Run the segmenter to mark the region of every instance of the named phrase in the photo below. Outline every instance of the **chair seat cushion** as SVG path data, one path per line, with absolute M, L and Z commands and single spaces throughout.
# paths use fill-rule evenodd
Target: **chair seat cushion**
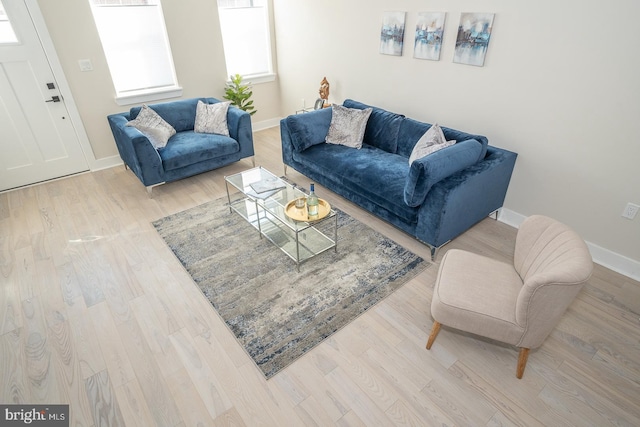
M 169 171 L 204 161 L 238 152 L 240 148 L 238 142 L 230 137 L 216 134 L 208 134 L 196 133 L 192 131 L 179 132 L 171 138 L 166 146 L 159 151 L 165 171 Z
M 516 345 L 525 329 L 516 323 L 515 305 L 522 286 L 522 281 L 512 265 L 462 250 L 451 249 L 446 253 L 441 262 L 435 286 L 431 309 L 434 319 L 444 325 Z

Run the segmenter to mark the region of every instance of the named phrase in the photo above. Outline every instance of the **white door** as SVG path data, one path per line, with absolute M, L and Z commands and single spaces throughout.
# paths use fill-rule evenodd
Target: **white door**
M 0 191 L 88 170 L 88 165 L 61 94 L 24 0 L 0 0 Z

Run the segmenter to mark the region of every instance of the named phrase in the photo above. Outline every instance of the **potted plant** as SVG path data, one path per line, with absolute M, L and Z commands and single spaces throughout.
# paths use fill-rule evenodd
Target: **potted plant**
M 253 105 L 253 100 L 250 99 L 252 95 L 251 84 L 242 84 L 242 77 L 240 74 L 236 74 L 229 77 L 231 81 L 226 84 L 224 98 L 231 101 L 231 105 L 235 106 L 240 109 L 247 112 L 251 115 L 255 114 L 257 112 Z

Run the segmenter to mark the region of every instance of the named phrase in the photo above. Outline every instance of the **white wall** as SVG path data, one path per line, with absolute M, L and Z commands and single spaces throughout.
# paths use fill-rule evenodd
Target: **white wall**
M 525 2 L 506 0 L 440 0 L 427 2 L 414 0 L 327 0 L 323 1 L 275 0 L 276 36 L 284 115 L 289 114 L 300 108 L 302 97 L 310 104 L 317 97 L 320 80 L 325 75 L 331 84 L 330 101 L 340 103 L 347 97 L 385 108 L 421 120 L 488 136 L 490 144 L 520 153 L 505 203 L 507 209 L 524 216 L 539 213 L 554 217 L 572 226 L 590 243 L 627 258 L 636 267 L 640 261 L 640 215 L 632 222 L 621 217 L 623 207 L 630 201 L 640 205 L 640 106 L 640 38 L 637 33 L 637 18 L 640 14 L 640 1 L 628 0 L 582 2 L 578 0 Z M 461 12 L 492 12 L 496 15 L 484 68 L 452 63 L 456 34 Z M 440 62 L 413 59 L 413 39 L 417 13 L 426 11 L 447 11 L 444 41 Z M 379 55 L 379 31 L 384 11 L 407 11 L 404 53 L 402 57 Z
M 89 0 L 37 0 L 80 114 L 96 159 L 119 161 L 117 149 L 106 119 L 106 115 L 129 110 L 130 106 L 118 106 L 115 101 L 115 92 L 90 8 Z M 178 82 L 183 89 L 183 98 L 210 96 L 222 99 L 227 76 L 216 2 L 197 0 L 163 0 L 162 4 L 168 36 L 173 55 Z M 278 81 L 254 85 L 254 100 L 257 112 L 252 119 L 254 123 L 271 119 L 280 115 L 280 106 Z M 78 59 L 91 59 L 94 69 L 90 72 L 79 72 Z

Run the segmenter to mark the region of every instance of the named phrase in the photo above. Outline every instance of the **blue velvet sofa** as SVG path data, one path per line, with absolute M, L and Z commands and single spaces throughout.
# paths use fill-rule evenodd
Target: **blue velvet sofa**
M 289 166 L 430 246 L 433 259 L 437 249 L 495 211 L 502 207 L 516 159 L 516 153 L 490 146 L 486 137 L 441 127 L 447 140 L 457 140 L 456 144 L 414 161 L 410 167 L 408 161 L 415 144 L 432 125 L 414 120 L 373 106 L 373 110 L 368 120 L 361 149 L 326 143 L 325 139 L 331 122 L 332 112 L 331 108 L 290 116 L 281 120 L 282 155 L 285 169 Z M 363 109 L 370 106 L 352 100 L 345 100 L 344 107 Z
M 194 128 L 197 104 L 199 100 L 207 104 L 211 104 L 221 102 L 214 98 L 195 98 L 148 105 L 176 130 L 176 134 L 170 138 L 166 147 L 156 150 L 147 137 L 134 127 L 126 126 L 127 122 L 136 118 L 142 107 L 134 107 L 128 112 L 109 115 L 108 120 L 120 155 L 126 167 L 130 168 L 145 186 L 150 195 L 154 186 L 215 169 L 254 155 L 253 136 L 250 115 L 236 107 L 229 107 L 227 114 L 227 122 L 229 136 L 215 134 L 195 133 Z

